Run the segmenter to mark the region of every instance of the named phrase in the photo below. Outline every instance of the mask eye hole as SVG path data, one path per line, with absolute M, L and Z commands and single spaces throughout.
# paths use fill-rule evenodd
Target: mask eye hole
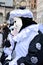
M 17 22 L 15 21 L 14 21 L 15 23 Z
M 12 27 L 12 32 L 14 30 Z

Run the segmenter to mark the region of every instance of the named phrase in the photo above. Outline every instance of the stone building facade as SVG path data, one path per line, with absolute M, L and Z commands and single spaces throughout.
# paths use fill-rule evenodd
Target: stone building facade
M 13 0 L 0 0 L 0 24 L 4 22 L 5 22 L 6 14 L 12 10 L 13 10 Z
M 43 0 L 37 0 L 37 20 L 39 23 L 43 23 Z
M 9 7 L 3 6 L 5 7 L 1 6 L 0 7 L 0 24 L 4 22 L 5 22 L 6 14 L 12 10 L 20 6 L 27 6 L 25 7 L 29 9 L 33 12 L 34 16 L 34 20 L 36 20 L 36 14 L 37 16 L 36 7 L 36 0 L 13 0 L 13 7 Z
M 12 8 L 0 7 L 0 23 L 1 25 L 4 21 L 5 23 L 6 15 L 6 14 L 12 10 L 14 9 Z
M 29 6 L 32 12 L 33 12 L 34 19 L 36 22 L 37 14 L 37 0 L 29 0 L 29 4 L 31 4 Z

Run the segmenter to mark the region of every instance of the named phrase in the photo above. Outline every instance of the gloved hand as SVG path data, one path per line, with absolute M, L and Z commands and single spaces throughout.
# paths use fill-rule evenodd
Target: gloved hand
M 13 61 L 13 60 L 9 62 L 9 65 L 17 65 L 17 61 Z
M 5 60 L 12 60 L 10 59 L 12 58 L 10 54 Z

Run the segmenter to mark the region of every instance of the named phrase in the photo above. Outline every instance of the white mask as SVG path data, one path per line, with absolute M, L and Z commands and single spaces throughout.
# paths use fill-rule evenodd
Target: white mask
M 14 25 L 9 28 L 11 31 L 11 32 L 12 35 L 16 35 L 20 30 L 22 26 L 22 20 L 20 18 L 16 17 L 14 17 Z

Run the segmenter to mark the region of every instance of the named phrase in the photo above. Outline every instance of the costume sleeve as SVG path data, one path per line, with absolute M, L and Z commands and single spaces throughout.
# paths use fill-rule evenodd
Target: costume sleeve
M 13 41 L 13 37 L 10 33 L 8 36 L 8 40 L 10 40 L 11 47 L 10 45 L 9 49 L 13 50 L 15 44 L 13 43 L 16 41 Z

